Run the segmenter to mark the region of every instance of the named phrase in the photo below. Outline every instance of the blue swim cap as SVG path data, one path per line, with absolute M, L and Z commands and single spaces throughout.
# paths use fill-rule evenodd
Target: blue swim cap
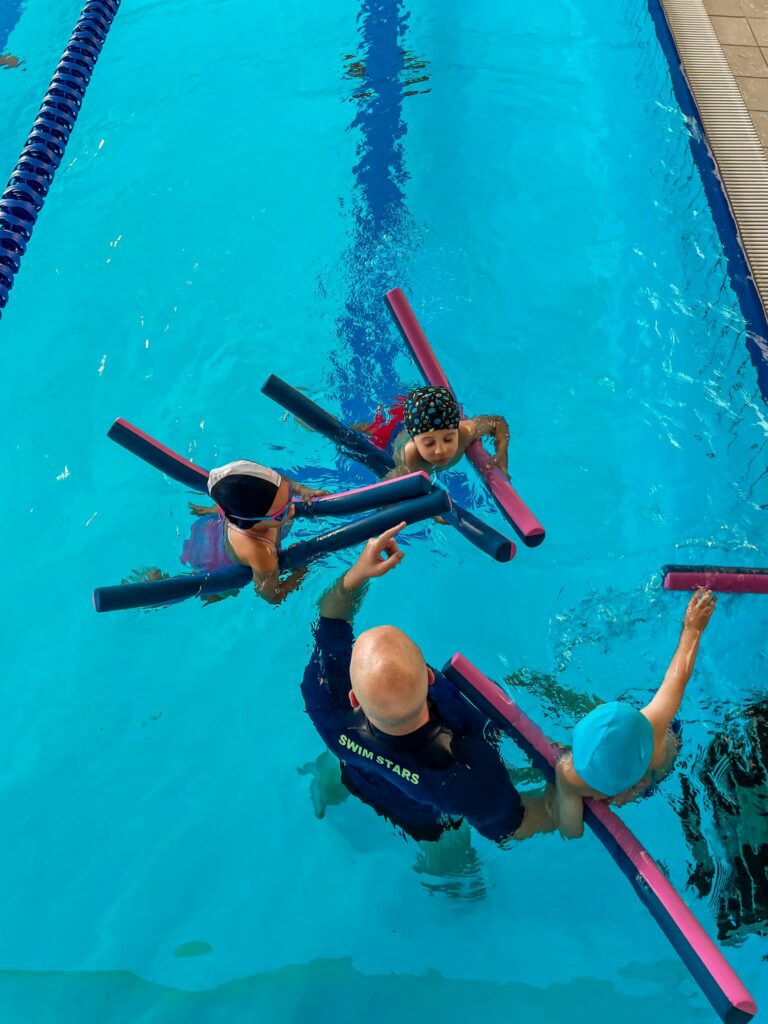
M 573 736 L 573 768 L 587 785 L 602 794 L 612 797 L 632 787 L 644 777 L 651 763 L 654 745 L 653 729 L 647 718 L 638 710 L 623 702 L 614 701 L 600 705 L 577 724 Z

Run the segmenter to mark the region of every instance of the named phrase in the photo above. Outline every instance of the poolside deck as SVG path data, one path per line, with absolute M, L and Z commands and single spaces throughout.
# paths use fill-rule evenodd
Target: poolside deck
M 762 144 L 768 155 L 768 0 L 703 0 L 706 8 Z
M 661 0 L 681 58 L 684 71 L 695 100 L 713 156 L 738 229 L 739 238 L 767 318 L 768 316 L 768 0 Z

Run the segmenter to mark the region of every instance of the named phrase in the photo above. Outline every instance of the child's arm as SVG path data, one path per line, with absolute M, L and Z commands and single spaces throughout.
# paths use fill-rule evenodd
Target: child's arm
M 495 448 L 495 454 L 491 460 L 491 464 L 496 466 L 508 476 L 508 449 L 510 437 L 509 425 L 503 416 L 489 416 L 485 415 L 476 417 L 468 421 L 472 433 L 471 440 L 485 436 L 493 437 Z
M 366 593 L 369 580 L 383 576 L 398 566 L 404 557 L 404 552 L 399 549 L 395 536 L 406 526 L 403 522 L 367 542 L 356 562 L 320 599 L 319 610 L 321 617 L 343 620 L 352 623 Z
M 188 504 L 191 514 L 200 517 L 217 513 L 219 507 L 215 504 L 211 506 L 204 506 L 195 504 L 190 502 Z
M 295 590 L 299 588 L 308 572 L 308 567 L 304 566 L 291 570 L 285 578 L 280 577 L 279 572 L 263 573 L 254 572 L 254 585 L 258 595 L 273 605 L 279 605 Z
M 252 570 L 254 584 L 257 594 L 269 603 L 275 605 L 281 604 L 287 596 L 299 587 L 308 571 L 308 567 L 299 567 L 289 572 L 287 576 L 281 578 L 277 554 L 275 551 L 265 550 L 265 545 L 249 543 L 247 539 L 239 536 L 230 539 L 230 543 L 237 557 Z
M 668 668 L 663 681 L 652 701 L 642 711 L 652 725 L 654 733 L 654 750 L 651 767 L 656 767 L 664 756 L 667 730 L 678 711 L 688 682 L 692 674 L 698 652 L 701 636 L 711 617 L 717 600 L 711 591 L 699 588 L 694 594 L 687 607 L 678 646 Z
M 326 496 L 332 493 L 327 490 L 310 488 L 295 481 L 288 477 L 284 477 L 290 484 L 294 492 L 306 501 L 310 503 L 313 498 Z
M 556 785 L 556 806 L 558 827 L 562 837 L 568 839 L 582 838 L 584 829 L 583 818 L 583 798 L 568 780 L 568 768 L 570 755 L 566 754 L 559 759 L 555 767 Z
M 411 451 L 412 445 L 405 432 L 401 432 L 399 436 L 395 441 L 393 449 L 393 457 L 395 464 L 394 468 L 387 473 L 383 479 L 388 480 L 408 474 L 423 466 L 412 466 L 409 456 Z

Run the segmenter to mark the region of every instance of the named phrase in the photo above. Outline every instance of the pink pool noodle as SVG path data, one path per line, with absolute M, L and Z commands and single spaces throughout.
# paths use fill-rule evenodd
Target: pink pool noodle
M 588 813 L 584 818 L 612 855 L 639 893 L 645 891 L 644 900 L 721 1018 L 729 1024 L 749 1021 L 758 1012 L 754 1000 L 719 950 L 645 848 L 607 804 L 599 801 L 586 800 Z M 485 676 L 461 654 L 455 654 L 447 671 L 454 670 L 515 732 L 526 750 L 553 769 L 559 750 L 501 688 Z
M 491 456 L 479 439 L 470 444 L 467 450 L 467 456 L 483 480 L 502 511 L 528 546 L 536 546 L 544 540 L 545 529 L 515 491 L 506 477 L 499 468 L 489 466 Z M 403 335 L 411 349 L 414 358 L 429 384 L 433 386 L 442 386 L 454 393 L 402 289 L 396 288 L 386 293 L 386 298 Z
M 701 586 L 717 592 L 751 594 L 768 594 L 768 573 L 740 573 L 736 570 L 721 571 L 691 568 L 687 571 L 672 571 L 665 574 L 664 581 L 664 589 L 678 591 L 694 590 Z

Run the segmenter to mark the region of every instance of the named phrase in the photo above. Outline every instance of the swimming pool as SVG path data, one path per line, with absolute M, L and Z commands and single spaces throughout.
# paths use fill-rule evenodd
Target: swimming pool
M 499 566 L 436 526 L 410 547 L 403 570 L 370 593 L 360 626 L 390 621 L 407 629 L 437 663 L 458 649 L 499 680 L 521 672 L 606 696 L 648 693 L 672 654 L 685 597 L 661 592 L 658 569 L 665 561 L 759 562 L 766 416 L 740 313 L 645 3 L 556 2 L 544 12 L 481 2 L 472 10 L 415 3 L 209 4 L 205 11 L 138 1 L 120 9 L 4 317 L 2 390 L 8 415 L 2 455 L 14 581 L 5 588 L 6 664 L 0 707 L 6 835 L 0 855 L 2 997 L 8 1021 L 227 1020 L 328 1021 L 363 1012 L 370 1021 L 463 1018 L 542 1020 L 566 1011 L 573 1020 L 712 1020 L 709 1006 L 594 839 L 568 846 L 548 837 L 504 853 L 477 837 L 475 873 L 445 880 L 415 872 L 416 853 L 364 807 L 348 803 L 315 820 L 302 767 L 321 751 L 298 696 L 314 602 L 343 559 L 316 573 L 289 608 L 271 610 L 248 599 L 97 618 L 89 590 L 147 564 L 175 571 L 188 519 L 183 491 L 108 443 L 105 429 L 121 414 L 204 466 L 246 455 L 299 469 L 306 482 L 352 484 L 361 476 L 257 393 L 265 376 L 275 371 L 348 419 L 362 418 L 415 376 L 382 303 L 386 288 L 404 286 L 469 411 L 509 414 L 514 482 L 548 529 L 546 544 Z M 727 715 L 765 692 L 764 611 L 759 599 L 722 597 L 683 710 L 688 747 L 680 773 Z M 0 149 L 10 171 L 80 6 L 28 1 L 7 45 L 28 67 L 0 72 L 7 126 Z M 691 857 L 679 822 L 680 772 L 655 801 L 627 809 L 625 818 L 684 889 Z M 726 953 L 760 1004 L 764 943 L 754 935 Z M 520 705 L 558 739 L 570 724 L 553 703 L 520 690 Z M 688 893 L 703 922 L 715 932 L 709 905 Z

